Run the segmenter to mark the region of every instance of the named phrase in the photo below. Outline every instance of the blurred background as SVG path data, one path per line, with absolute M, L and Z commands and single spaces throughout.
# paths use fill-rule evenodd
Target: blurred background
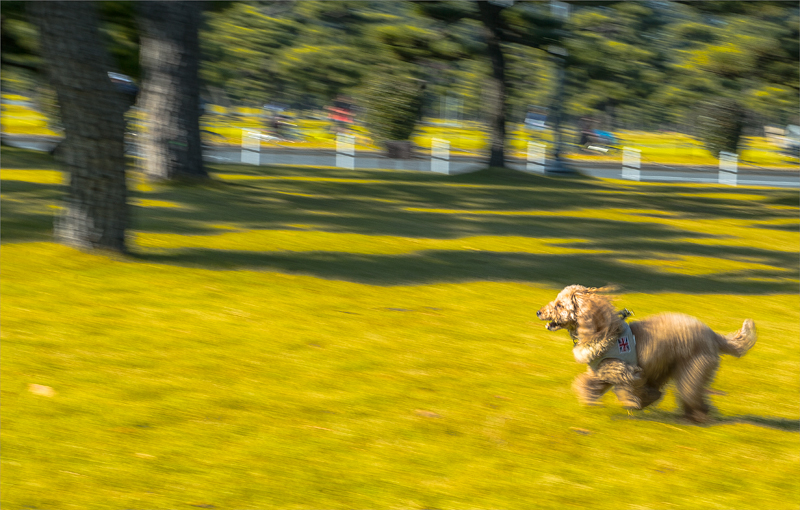
M 266 141 L 310 148 L 331 146 L 337 132 L 353 132 L 361 149 L 385 150 L 394 141 L 410 141 L 416 149 L 428 150 L 431 136 L 448 139 L 454 151 L 481 154 L 500 144 L 505 152 L 524 151 L 524 140 L 555 141 L 554 130 L 564 130 L 563 150 L 574 157 L 609 157 L 621 139 L 650 148 L 650 157 L 680 163 L 716 158 L 719 150 L 738 152 L 743 160 L 766 166 L 795 164 L 798 151 L 798 4 L 794 2 L 570 2 L 497 0 L 493 2 L 311 1 L 201 2 L 197 28 L 200 48 L 198 81 L 203 143 L 210 144 L 241 144 L 242 128 L 262 130 Z M 22 2 L 2 2 L 2 52 L 3 134 L 6 141 L 20 135 L 60 136 L 62 128 L 53 90 L 43 78 L 39 36 Z M 137 108 L 129 112 L 129 131 L 135 133 L 143 112 L 136 96 L 145 76 L 140 61 L 141 19 L 134 2 L 97 2 L 103 41 L 112 57 L 109 75 Z

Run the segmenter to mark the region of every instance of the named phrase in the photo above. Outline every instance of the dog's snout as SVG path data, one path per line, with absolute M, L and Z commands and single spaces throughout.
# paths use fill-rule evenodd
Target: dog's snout
M 541 318 L 541 310 L 538 310 L 536 314 L 538 318 Z

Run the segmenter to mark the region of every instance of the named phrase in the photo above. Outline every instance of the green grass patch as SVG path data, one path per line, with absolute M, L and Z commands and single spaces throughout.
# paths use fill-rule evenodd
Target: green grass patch
M 427 173 L 273 167 L 213 166 L 214 183 L 203 186 L 151 184 L 131 175 L 130 256 L 86 254 L 47 241 L 65 182 L 53 168 L 32 169 L 21 151 L 12 169 L 2 151 L 2 358 L 2 507 L 59 509 L 192 508 L 240 509 L 407 508 L 790 509 L 800 497 L 799 311 L 797 294 L 800 245 L 797 192 L 764 188 L 664 185 L 585 179 L 553 179 L 513 172 L 481 172 L 451 177 Z M 573 361 L 566 333 L 548 333 L 534 315 L 563 285 L 621 285 L 618 303 L 642 317 L 666 310 L 692 313 L 720 332 L 732 331 L 751 316 L 759 328 L 759 342 L 744 359 L 725 357 L 713 387 L 713 422 L 693 427 L 679 421 L 673 391 L 654 407 L 629 417 L 610 394 L 602 408 L 582 409 L 569 389 L 572 379 L 584 369 Z

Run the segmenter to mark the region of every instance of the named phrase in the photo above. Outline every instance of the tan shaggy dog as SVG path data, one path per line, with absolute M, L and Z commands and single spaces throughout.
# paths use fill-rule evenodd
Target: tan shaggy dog
M 694 317 L 676 313 L 662 313 L 644 320 L 625 323 L 628 311 L 621 312 L 615 309 L 606 293 L 610 288 L 589 288 L 579 285 L 571 285 L 562 290 L 554 300 L 536 313 L 540 319 L 549 321 L 545 328 L 551 331 L 567 329 L 574 342 L 573 355 L 578 362 L 589 364 L 589 370 L 577 377 L 573 386 L 582 402 L 588 404 L 596 404 L 605 392 L 613 387 L 618 398 L 627 409 L 641 409 L 661 399 L 661 389 L 670 379 L 674 380 L 684 411 L 684 417 L 695 422 L 704 422 L 710 409 L 704 395 L 719 365 L 721 353 L 741 357 L 755 344 L 757 336 L 755 325 L 751 319 L 747 319 L 740 330 L 726 336 L 720 335 Z M 634 357 L 630 358 L 630 344 L 635 345 Z M 624 348 L 629 357 L 618 355 Z

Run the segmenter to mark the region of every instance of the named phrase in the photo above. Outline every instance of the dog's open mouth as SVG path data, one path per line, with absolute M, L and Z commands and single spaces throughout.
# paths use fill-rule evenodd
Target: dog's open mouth
M 547 323 L 546 328 L 550 331 L 555 331 L 559 330 L 563 328 L 563 325 L 555 321 L 550 321 L 552 322 Z

